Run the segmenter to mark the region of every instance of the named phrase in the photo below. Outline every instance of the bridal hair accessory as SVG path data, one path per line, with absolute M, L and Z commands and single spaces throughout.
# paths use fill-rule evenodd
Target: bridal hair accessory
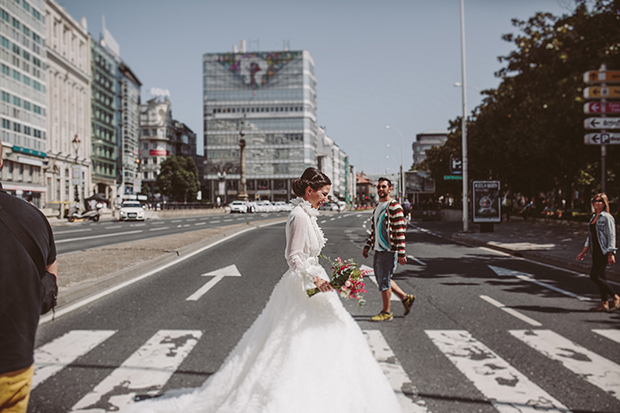
M 291 200 L 291 205 L 298 206 L 308 214 L 310 218 L 312 226 L 319 241 L 319 246 L 321 250 L 324 247 L 327 241 L 322 230 L 318 225 L 317 220 L 317 216 L 319 215 L 319 211 L 311 206 L 309 202 L 300 197 Z
M 327 259 L 331 264 L 332 274 L 330 282 L 333 288 L 344 298 L 357 300 L 360 308 L 366 303 L 361 294 L 366 292 L 363 277 L 369 275 L 370 270 L 363 269 L 359 269 L 356 261 L 352 259 L 343 260 L 339 257 L 333 261 L 328 257 L 321 255 L 322 258 Z M 318 288 L 305 290 L 310 298 L 320 292 Z

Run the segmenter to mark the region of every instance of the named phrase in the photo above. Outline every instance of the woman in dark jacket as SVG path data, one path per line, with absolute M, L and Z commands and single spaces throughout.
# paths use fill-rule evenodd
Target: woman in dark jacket
M 600 291 L 602 302 L 599 306 L 591 309 L 591 311 L 613 311 L 620 308 L 620 296 L 616 294 L 611 286 L 607 281 L 605 275 L 605 269 L 607 265 L 611 265 L 615 263 L 616 243 L 616 229 L 614 217 L 609 213 L 609 204 L 607 195 L 603 193 L 599 193 L 592 198 L 592 205 L 595 212 L 589 223 L 589 235 L 587 239 L 582 252 L 577 256 L 577 260 L 583 260 L 588 249 L 592 249 L 592 255 L 593 263 L 590 275 L 591 280 L 598 286 Z M 610 309 L 608 299 L 613 298 L 613 304 Z

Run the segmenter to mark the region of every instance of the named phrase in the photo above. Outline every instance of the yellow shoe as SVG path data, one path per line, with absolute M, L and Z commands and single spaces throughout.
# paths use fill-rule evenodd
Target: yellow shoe
M 402 301 L 404 308 L 404 316 L 405 316 L 409 313 L 414 302 L 416 297 L 414 295 L 410 294 L 409 293 L 403 301 L 402 299 Z
M 383 311 L 377 315 L 370 318 L 370 321 L 376 322 L 385 321 L 389 321 L 393 320 L 393 313 L 391 312 L 388 313 Z

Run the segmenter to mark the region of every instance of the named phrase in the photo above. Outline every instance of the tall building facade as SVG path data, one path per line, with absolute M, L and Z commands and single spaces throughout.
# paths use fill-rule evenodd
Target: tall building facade
M 119 126 L 117 131 L 119 138 L 120 155 L 117 160 L 117 166 L 118 176 L 117 178 L 118 188 L 117 194 L 137 194 L 141 189 L 141 176 L 139 175 L 140 161 L 139 145 L 140 133 L 140 129 L 141 83 L 137 77 L 125 63 L 121 61 L 118 66 L 119 70 L 118 83 L 119 81 L 119 89 L 118 116 Z
M 47 154 L 49 161 L 45 174 L 47 193 L 47 207 L 55 206 L 64 209 L 71 203 L 89 196 L 91 179 L 90 168 L 91 141 L 90 108 L 91 93 L 90 88 L 90 36 L 87 30 L 85 17 L 79 24 L 54 0 L 47 0 L 45 12 L 47 29 L 46 38 L 47 60 L 47 119 L 48 141 Z
M 250 199 L 288 200 L 294 197 L 291 188 L 292 181 L 300 176 L 308 166 L 317 166 L 317 129 L 316 82 L 313 57 L 306 51 L 258 52 L 245 53 L 243 49 L 240 53 L 203 54 L 203 84 L 205 169 L 204 173 L 205 191 L 204 198 L 214 203 L 219 196 L 222 202 L 229 202 L 237 198 L 240 188 L 241 169 L 240 154 L 240 140 L 245 139 L 245 170 L 248 194 Z
M 448 131 L 443 130 L 431 131 L 433 130 L 420 133 L 416 135 L 416 141 L 412 143 L 413 157 L 413 164 L 416 166 L 420 165 L 426 158 L 426 150 L 434 147 L 441 146 L 447 141 Z
M 202 156 L 197 155 L 197 143 L 196 134 L 185 124 L 172 118 L 172 104 L 166 96 L 157 96 L 141 105 L 140 122 L 140 161 L 143 186 L 149 187 L 149 192 L 156 196 L 159 190 L 156 185 L 156 179 L 161 170 L 161 163 L 170 155 L 180 156 L 192 158 L 200 171 L 199 163 L 203 160 Z
M 140 151 L 142 182 L 143 187 L 148 185 L 150 194 L 154 195 L 157 191 L 155 184 L 155 180 L 161 169 L 160 165 L 169 155 L 174 153 L 175 130 L 170 101 L 165 97 L 162 98 L 156 97 L 141 105 L 140 120 Z
M 44 169 L 47 164 L 47 125 L 46 116 L 47 100 L 46 91 L 45 0 L 18 1 L 12 0 L 0 0 L 0 113 L 1 121 L 0 136 L 4 152 L 4 166 L 0 171 L 4 189 L 13 194 L 30 201 L 39 207 L 43 206 L 47 189 L 44 182 Z
M 116 177 L 118 150 L 117 146 L 118 124 L 117 114 L 118 96 L 118 82 L 116 76 L 118 69 L 116 57 L 107 47 L 103 39 L 99 41 L 91 40 L 91 64 L 92 86 L 91 91 L 92 159 L 92 178 L 93 192 L 101 194 L 106 198 L 111 200 L 116 197 Z

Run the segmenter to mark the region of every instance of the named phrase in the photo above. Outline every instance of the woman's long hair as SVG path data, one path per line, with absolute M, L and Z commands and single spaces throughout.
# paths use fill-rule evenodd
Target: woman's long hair
M 306 169 L 300 178 L 295 180 L 292 185 L 293 192 L 299 197 L 303 197 L 305 194 L 306 188 L 310 187 L 314 190 L 318 190 L 323 187 L 327 185 L 331 185 L 331 180 L 322 172 L 315 168 L 311 167 Z
M 600 198 L 602 199 L 605 206 L 604 209 L 605 212 L 610 213 L 610 211 L 608 197 L 605 193 L 598 193 L 592 197 L 591 202 L 592 204 L 595 199 Z

